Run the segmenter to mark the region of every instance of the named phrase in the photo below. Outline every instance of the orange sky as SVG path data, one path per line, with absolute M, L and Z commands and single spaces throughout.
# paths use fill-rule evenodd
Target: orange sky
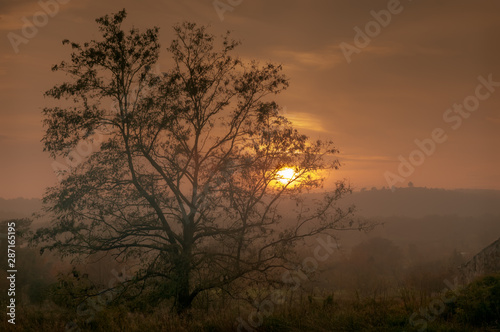
M 242 58 L 282 63 L 290 79 L 291 87 L 276 99 L 286 110 L 285 114 L 310 136 L 333 139 L 341 151 L 342 170 L 330 178 L 346 177 L 355 188 L 388 186 L 387 171 L 401 179 L 395 186 L 405 186 L 409 180 L 417 186 L 449 188 L 487 188 L 500 189 L 500 154 L 500 87 L 479 88 L 484 100 L 480 100 L 475 111 L 468 112 L 458 127 L 453 130 L 454 121 L 443 119 L 443 115 L 454 105 L 473 100 L 479 83 L 478 76 L 500 83 L 500 1 L 433 1 L 429 0 L 379 1 L 309 1 L 217 0 L 227 6 L 221 22 L 212 0 L 164 1 L 139 1 L 49 0 L 41 3 L 56 1 L 58 7 L 48 6 L 43 9 L 37 1 L 20 0 L 0 2 L 0 114 L 0 198 L 41 197 L 46 187 L 57 183 L 48 155 L 42 152 L 41 108 L 49 102 L 42 97 L 43 92 L 65 78 L 50 71 L 50 67 L 67 56 L 68 49 L 60 44 L 64 38 L 81 42 L 98 36 L 94 18 L 126 8 L 129 14 L 126 21 L 140 28 L 159 26 L 163 50 L 160 69 L 168 68 L 168 55 L 165 50 L 173 36 L 171 26 L 186 19 L 211 26 L 217 35 L 229 30 L 244 43 L 237 51 Z M 428 156 L 418 152 L 414 141 L 431 139 L 434 128 L 441 128 L 447 139 Z M 397 172 L 401 156 L 407 160 L 413 152 L 414 161 L 423 156 L 424 160 L 406 177 Z M 39 31 L 21 30 L 26 21 L 32 22 L 35 14 Z M 355 44 L 356 27 L 368 35 L 369 40 L 358 39 Z M 358 49 L 349 56 L 349 64 L 343 53 L 345 46 Z M 387 21 L 383 26 L 375 21 L 372 10 Z M 25 42 L 13 47 L 10 39 L 20 37 Z M 56 10 L 53 17 L 40 15 L 43 10 Z

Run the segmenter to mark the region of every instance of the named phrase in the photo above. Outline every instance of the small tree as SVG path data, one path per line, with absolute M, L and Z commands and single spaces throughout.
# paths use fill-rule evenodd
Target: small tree
M 105 251 L 113 253 L 117 259 L 140 262 L 133 281 L 149 289 L 160 298 L 173 298 L 178 312 L 188 308 L 199 292 L 230 285 L 239 280 L 270 280 L 271 272 L 284 268 L 291 268 L 294 248 L 297 241 L 325 232 L 351 228 L 352 209 L 340 210 L 335 202 L 350 190 L 343 182 L 338 182 L 335 189 L 314 203 L 301 200 L 299 194 L 306 190 L 323 186 L 323 171 L 338 168 L 339 164 L 334 155 L 338 152 L 330 142 L 311 142 L 280 115 L 278 105 L 265 97 L 279 93 L 289 85 L 279 66 L 272 64 L 245 63 L 230 54 L 238 44 L 225 35 L 218 50 L 214 36 L 195 24 L 185 23 L 174 27 L 176 37 L 168 49 L 175 65 L 167 72 L 156 75 L 152 69 L 159 59 L 158 27 L 141 33 L 135 28 L 125 31 L 120 27 L 127 14 L 122 12 L 97 19 L 103 40 L 80 44 L 63 41 L 72 47 L 71 61 L 54 66 L 53 70 L 67 72 L 72 79 L 46 92 L 48 97 L 67 101 L 66 107 L 46 107 L 43 112 L 46 132 L 42 142 L 53 157 L 67 157 L 82 139 L 91 139 L 100 133 L 99 149 L 67 173 L 59 185 L 49 188 L 44 198 L 46 209 L 55 216 L 51 227 L 38 230 L 32 240 L 44 242 L 44 249 L 56 249 L 64 255 L 87 255 Z M 294 220 L 283 221 L 277 207 L 293 200 L 300 211 Z

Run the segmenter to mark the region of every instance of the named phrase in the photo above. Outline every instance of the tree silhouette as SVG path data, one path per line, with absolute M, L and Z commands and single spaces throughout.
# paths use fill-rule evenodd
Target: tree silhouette
M 96 19 L 103 38 L 81 44 L 64 41 L 72 47 L 71 60 L 52 67 L 68 74 L 71 80 L 54 87 L 45 93 L 64 105 L 43 109 L 45 129 L 44 148 L 54 157 L 67 157 L 82 139 L 92 140 L 99 134 L 98 148 L 85 160 L 66 172 L 58 185 L 48 189 L 44 198 L 45 209 L 53 218 L 52 226 L 37 231 L 32 240 L 43 245 L 42 249 L 58 250 L 63 255 L 89 255 L 107 250 L 118 259 L 137 263 L 131 283 L 140 294 L 158 300 L 172 298 L 179 313 L 189 307 L 196 296 L 206 290 L 228 286 L 238 281 L 272 281 L 272 273 L 292 266 L 296 242 L 324 232 L 358 227 L 351 219 L 352 209 L 341 210 L 335 202 L 350 190 L 341 180 L 332 191 L 314 202 L 301 199 L 301 192 L 322 186 L 324 170 L 338 169 L 333 142 L 313 141 L 299 133 L 286 118 L 280 115 L 278 104 L 267 99 L 288 87 L 288 80 L 281 72 L 281 65 L 246 63 L 231 55 L 237 44 L 227 33 L 219 42 L 206 28 L 189 22 L 174 26 L 175 38 L 168 49 L 173 59 L 173 67 L 165 73 L 155 73 L 153 69 L 159 58 L 158 28 L 149 29 L 142 33 L 134 28 L 126 31 L 121 27 L 127 13 L 123 11 Z M 298 213 L 293 220 L 282 220 L 278 203 L 290 205 L 291 200 Z M 293 177 L 277 182 L 277 173 L 285 167 L 294 168 Z

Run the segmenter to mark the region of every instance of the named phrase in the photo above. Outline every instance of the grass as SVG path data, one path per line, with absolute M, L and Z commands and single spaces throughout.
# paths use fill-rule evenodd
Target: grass
M 18 309 L 15 327 L 7 323 L 5 319 L 2 323 L 5 331 L 107 331 L 156 331 L 199 332 L 236 331 L 238 311 L 230 307 L 217 312 L 209 312 L 199 309 L 193 309 L 186 314 L 180 317 L 172 313 L 170 309 L 166 307 L 157 308 L 154 312 L 147 314 L 136 312 L 131 312 L 122 307 L 108 307 L 97 313 L 93 321 L 85 322 L 86 317 L 82 317 L 64 308 L 58 307 L 48 301 L 41 305 L 32 305 L 24 307 Z M 359 301 L 330 301 L 324 305 L 306 302 L 303 306 L 297 304 L 291 307 L 281 306 L 267 316 L 262 315 L 263 320 L 259 326 L 255 327 L 255 331 L 319 331 L 418 331 L 417 327 L 411 326 L 409 319 L 411 312 L 404 308 L 403 303 L 395 299 L 389 300 L 366 299 Z M 431 322 L 430 321 L 426 331 L 483 331 L 482 327 L 474 327 L 466 324 L 460 319 L 448 319 L 444 315 Z M 244 319 L 249 316 L 241 315 Z M 241 331 L 248 331 L 242 327 Z
M 91 320 L 86 311 L 57 305 L 48 299 L 44 303 L 16 306 L 16 325 L 9 324 L 5 314 L 0 325 L 0 331 L 73 331 L 139 332 L 146 331 L 198 332 L 237 331 L 240 325 L 240 331 L 268 331 L 272 332 L 297 331 L 399 331 L 500 331 L 500 275 L 482 278 L 458 290 L 455 297 L 436 314 L 428 316 L 421 311 L 436 312 L 441 294 L 430 295 L 406 289 L 400 290 L 400 296 L 381 295 L 362 298 L 358 296 L 339 296 L 335 294 L 320 296 L 303 293 L 292 298 L 288 297 L 284 304 L 262 307 L 258 311 L 248 304 L 226 301 L 224 306 L 216 306 L 218 310 L 195 307 L 182 316 L 175 315 L 167 305 L 160 306 L 149 312 L 132 311 L 123 305 L 108 306 L 96 311 Z M 411 318 L 416 312 L 420 320 L 413 320 L 418 324 L 412 324 Z M 6 302 L 0 304 L 5 308 Z M 243 321 L 247 324 L 245 329 Z

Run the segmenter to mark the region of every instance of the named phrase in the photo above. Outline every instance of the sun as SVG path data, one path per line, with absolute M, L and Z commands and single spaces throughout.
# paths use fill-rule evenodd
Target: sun
M 289 167 L 287 167 L 280 169 L 277 173 L 277 175 L 276 180 L 280 182 L 285 185 L 289 183 L 294 177 L 296 172 L 295 171 L 294 169 Z

